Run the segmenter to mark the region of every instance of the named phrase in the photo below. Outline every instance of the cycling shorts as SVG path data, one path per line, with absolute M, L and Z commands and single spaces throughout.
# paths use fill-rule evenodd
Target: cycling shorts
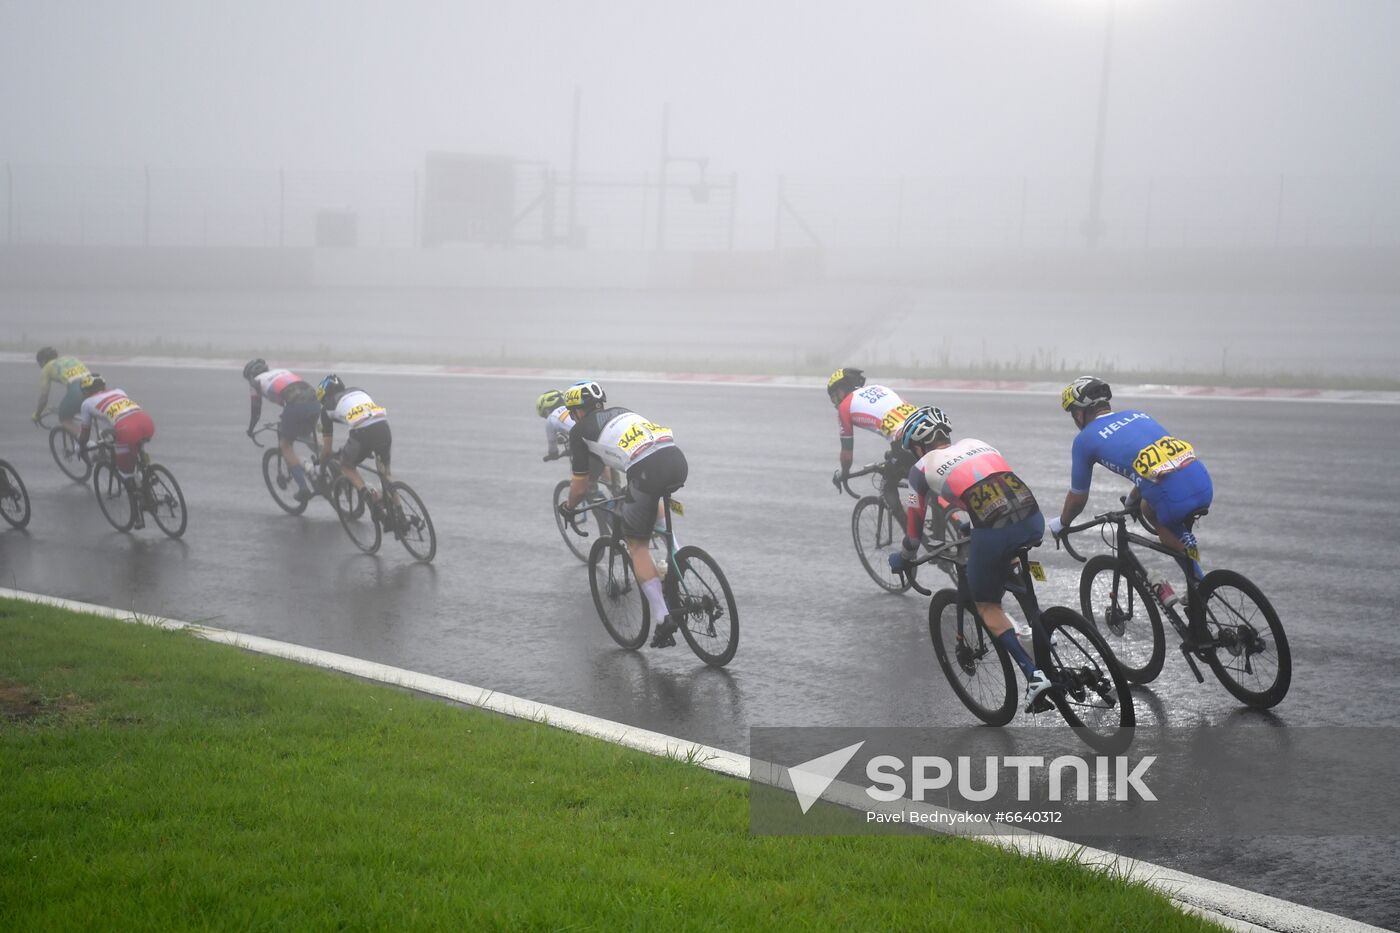
M 351 430 L 339 458 L 343 466 L 356 466 L 372 455 L 377 456 L 385 471 L 389 470 L 392 438 L 389 423 L 384 420 L 363 428 Z
M 77 379 L 68 384 L 65 392 L 60 400 L 57 412 L 60 421 L 67 421 L 77 417 L 85 397 Z
M 636 539 L 650 539 L 658 517 L 658 504 L 665 495 L 672 493 L 683 486 L 688 476 L 688 464 L 679 447 L 671 446 L 657 450 L 632 467 L 627 473 L 628 485 L 626 497 L 619 510 L 624 537 Z
M 1210 507 L 1213 499 L 1213 486 L 1211 478 L 1203 462 L 1196 460 L 1155 482 L 1145 482 L 1140 485 L 1143 498 L 1151 505 L 1159 526 L 1166 529 L 1179 538 L 1187 532 L 1186 519 L 1196 510 Z
M 139 446 L 154 436 L 154 423 L 145 411 L 134 411 L 120 418 L 112 428 L 116 466 L 120 472 L 130 474 L 136 468 Z
M 278 437 L 283 440 L 294 440 L 311 436 L 314 431 L 321 412 L 321 407 L 312 391 L 297 393 L 286 401 L 278 425 Z
M 1042 540 L 1045 527 L 1043 515 L 1038 511 L 1015 523 L 999 527 L 976 527 L 972 530 L 968 547 L 966 570 L 970 594 L 974 602 L 1000 604 L 1005 591 L 1010 562 L 1021 547 Z

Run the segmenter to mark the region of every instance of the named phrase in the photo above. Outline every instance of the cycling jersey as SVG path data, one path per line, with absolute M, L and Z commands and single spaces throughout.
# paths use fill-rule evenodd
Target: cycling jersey
M 310 386 L 297 375 L 286 369 L 271 369 L 254 377 L 250 382 L 250 392 L 252 397 L 261 397 L 280 405 L 285 405 L 287 390 L 296 385 Z
M 838 420 L 843 446 L 853 437 L 854 428 L 859 427 L 881 435 L 887 440 L 893 440 L 896 431 L 916 409 L 914 405 L 907 403 L 896 393 L 882 385 L 870 384 L 854 390 L 837 406 Z
M 572 472 L 576 476 L 587 476 L 589 472 L 589 454 L 597 455 L 607 466 L 624 473 L 658 451 L 674 445 L 674 436 L 670 428 L 651 422 L 635 412 L 619 407 L 612 407 L 590 413 L 576 421 L 570 432 L 569 445 Z
M 140 406 L 133 401 L 121 389 L 108 389 L 88 397 L 81 406 L 79 417 L 80 422 L 84 428 L 90 427 L 93 419 L 99 415 L 114 427 L 122 420 L 141 411 Z
M 574 424 L 573 418 L 566 406 L 560 405 L 545 418 L 545 432 L 549 455 L 553 456 L 557 454 L 560 448 L 568 445 L 570 433 Z
M 974 528 L 996 528 L 1012 524 L 1038 512 L 1038 506 L 1030 488 L 1015 474 L 997 449 L 975 438 L 967 438 L 948 446 L 930 451 L 909 471 L 908 520 L 906 535 L 915 542 L 919 540 L 928 499 L 937 496 L 968 512 Z
M 334 410 L 329 412 L 323 411 L 321 417 L 322 432 L 326 434 L 332 433 L 334 420 L 348 426 L 352 432 L 388 421 L 386 409 L 374 402 L 372 398 L 362 390 L 357 388 L 347 388 L 337 401 Z
M 58 384 L 67 386 L 69 391 L 65 399 L 65 411 L 60 411 L 60 418 L 64 420 L 76 416 L 76 409 L 81 403 L 81 396 L 68 398 L 75 395 L 82 378 L 90 374 L 90 370 L 74 356 L 60 356 L 50 361 L 41 368 L 39 398 L 35 411 L 37 415 L 41 413 L 48 403 L 52 385 Z
M 1097 463 L 1130 480 L 1139 488 L 1154 485 L 1197 460 L 1192 445 L 1171 436 L 1159 423 L 1140 410 L 1104 413 L 1087 424 L 1076 437 L 1072 449 L 1071 493 L 1084 494 L 1090 490 L 1093 467 Z

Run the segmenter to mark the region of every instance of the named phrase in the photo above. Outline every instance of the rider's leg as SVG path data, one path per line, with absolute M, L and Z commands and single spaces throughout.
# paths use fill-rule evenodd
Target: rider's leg
M 626 542 L 633 566 L 633 570 L 640 589 L 648 601 L 652 616 L 658 623 L 666 618 L 669 611 L 665 603 L 662 582 L 649 550 L 649 539 L 626 537 Z
M 1016 662 L 1029 681 L 1035 678 L 1037 667 L 1018 639 L 1013 624 L 1000 605 L 1006 588 L 1007 566 L 1019 547 L 1028 541 L 1037 540 L 1043 531 L 1043 518 L 1037 513 L 1029 519 L 1001 528 L 974 528 L 971 534 L 966 567 L 970 594 L 985 625 Z
M 294 449 L 292 438 L 279 438 L 279 446 L 283 459 L 287 465 L 290 474 L 300 490 L 305 493 L 310 493 L 305 469 Z

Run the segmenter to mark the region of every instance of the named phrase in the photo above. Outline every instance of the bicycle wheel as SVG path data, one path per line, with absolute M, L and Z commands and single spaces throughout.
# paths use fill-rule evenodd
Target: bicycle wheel
M 1135 713 L 1127 679 L 1101 635 L 1077 613 L 1065 607 L 1052 607 L 1043 611 L 1040 622 L 1051 642 L 1052 669 L 1045 672 L 1057 686 L 1046 693 L 1068 724 L 1089 747 L 1101 753 L 1114 754 L 1124 751 L 1130 745 L 1135 724 Z
M 272 447 L 264 453 L 262 464 L 263 477 L 274 502 L 285 512 L 292 515 L 299 515 L 305 511 L 309 501 L 299 501 L 295 495 L 298 487 L 283 456 L 279 447 Z
M 91 476 L 92 464 L 81 457 L 76 439 L 66 431 L 63 425 L 59 424 L 49 431 L 49 446 L 53 457 L 62 472 L 76 483 L 83 483 Z
M 900 593 L 909 589 L 910 583 L 888 568 L 888 555 L 902 547 L 903 534 L 902 525 L 879 496 L 866 496 L 857 502 L 852 515 L 851 529 L 856 551 L 862 565 L 874 582 L 888 592 Z
M 630 557 L 625 544 L 616 538 L 604 537 L 595 541 L 590 551 L 588 564 L 591 590 L 596 609 L 603 624 L 612 638 L 625 649 L 637 649 L 645 643 L 650 626 L 650 609 L 635 578 Z
M 668 587 L 668 609 L 683 614 L 680 631 L 695 654 L 710 667 L 723 667 L 735 656 L 739 641 L 739 618 L 731 588 L 715 560 L 702 549 L 690 545 L 678 549 L 670 574 L 675 582 Z
M 157 526 L 170 538 L 180 538 L 187 528 L 187 512 L 182 490 L 169 470 L 162 465 L 152 464 L 145 471 L 144 506 L 152 515 Z
M 333 482 L 330 498 L 341 525 L 357 548 L 367 554 L 377 553 L 382 541 L 382 529 L 377 515 L 365 516 L 367 495 L 344 476 L 340 476 Z
M 1013 719 L 1017 706 L 1017 682 L 1015 668 L 1008 652 L 986 629 L 972 607 L 960 607 L 956 590 L 944 589 L 934 593 L 929 608 L 929 630 L 936 658 L 954 692 L 977 718 L 990 725 L 1003 726 Z
M 16 529 L 21 529 L 27 526 L 31 516 L 31 507 L 27 491 L 19 475 L 8 462 L 0 460 L 0 485 L 5 489 L 0 495 L 0 517 Z
M 1198 589 L 1209 632 L 1217 646 L 1208 652 L 1206 659 L 1217 677 L 1230 693 L 1250 707 L 1261 709 L 1271 708 L 1283 700 L 1291 684 L 1291 655 L 1285 632 L 1274 608 L 1258 587 L 1242 575 L 1233 571 L 1220 569 L 1207 573 Z
M 589 557 L 589 550 L 586 546 L 587 539 L 573 531 L 559 512 L 558 507 L 566 501 L 570 485 L 570 480 L 562 480 L 555 486 L 553 496 L 554 518 L 558 529 L 566 545 L 571 553 L 582 562 L 587 562 Z
M 425 563 L 432 561 L 436 553 L 437 543 L 434 527 L 427 509 L 415 491 L 403 482 L 393 481 L 387 491 L 390 502 L 385 504 L 386 513 L 390 516 L 389 524 L 397 538 L 414 558 Z
M 1081 576 L 1080 591 L 1082 615 L 1092 623 L 1112 652 L 1130 683 L 1149 684 L 1161 673 L 1165 656 L 1165 639 L 1162 619 L 1155 599 L 1146 591 L 1138 578 L 1129 574 L 1129 568 L 1113 555 L 1100 553 L 1086 563 Z
M 97 464 L 93 472 L 93 487 L 101 510 L 108 521 L 117 531 L 127 532 L 134 523 L 136 515 L 131 495 L 122 478 L 111 462 L 104 461 Z

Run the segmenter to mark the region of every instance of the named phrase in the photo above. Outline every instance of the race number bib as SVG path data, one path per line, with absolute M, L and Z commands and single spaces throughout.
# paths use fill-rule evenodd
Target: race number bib
M 627 427 L 617 441 L 616 446 L 628 460 L 656 443 L 673 441 L 673 434 L 670 428 L 647 421 L 639 420 Z
M 60 374 L 65 383 L 73 381 L 84 376 L 88 375 L 89 371 L 85 365 L 75 365 L 63 369 Z
M 915 406 L 907 402 L 899 405 L 889 411 L 882 419 L 880 429 L 885 436 L 892 437 L 896 430 L 917 410 Z
M 383 416 L 386 410 L 383 406 L 371 403 L 361 403 L 350 408 L 345 417 L 347 425 L 354 428 L 361 422 L 371 418 Z
M 139 406 L 128 398 L 119 398 L 110 403 L 103 411 L 103 415 L 108 419 L 108 421 L 113 423 L 123 415 L 135 410 L 139 410 Z
M 1193 447 L 1189 443 L 1170 436 L 1164 436 L 1152 444 L 1142 449 L 1133 462 L 1134 471 L 1144 479 L 1153 482 L 1188 465 L 1196 459 Z

